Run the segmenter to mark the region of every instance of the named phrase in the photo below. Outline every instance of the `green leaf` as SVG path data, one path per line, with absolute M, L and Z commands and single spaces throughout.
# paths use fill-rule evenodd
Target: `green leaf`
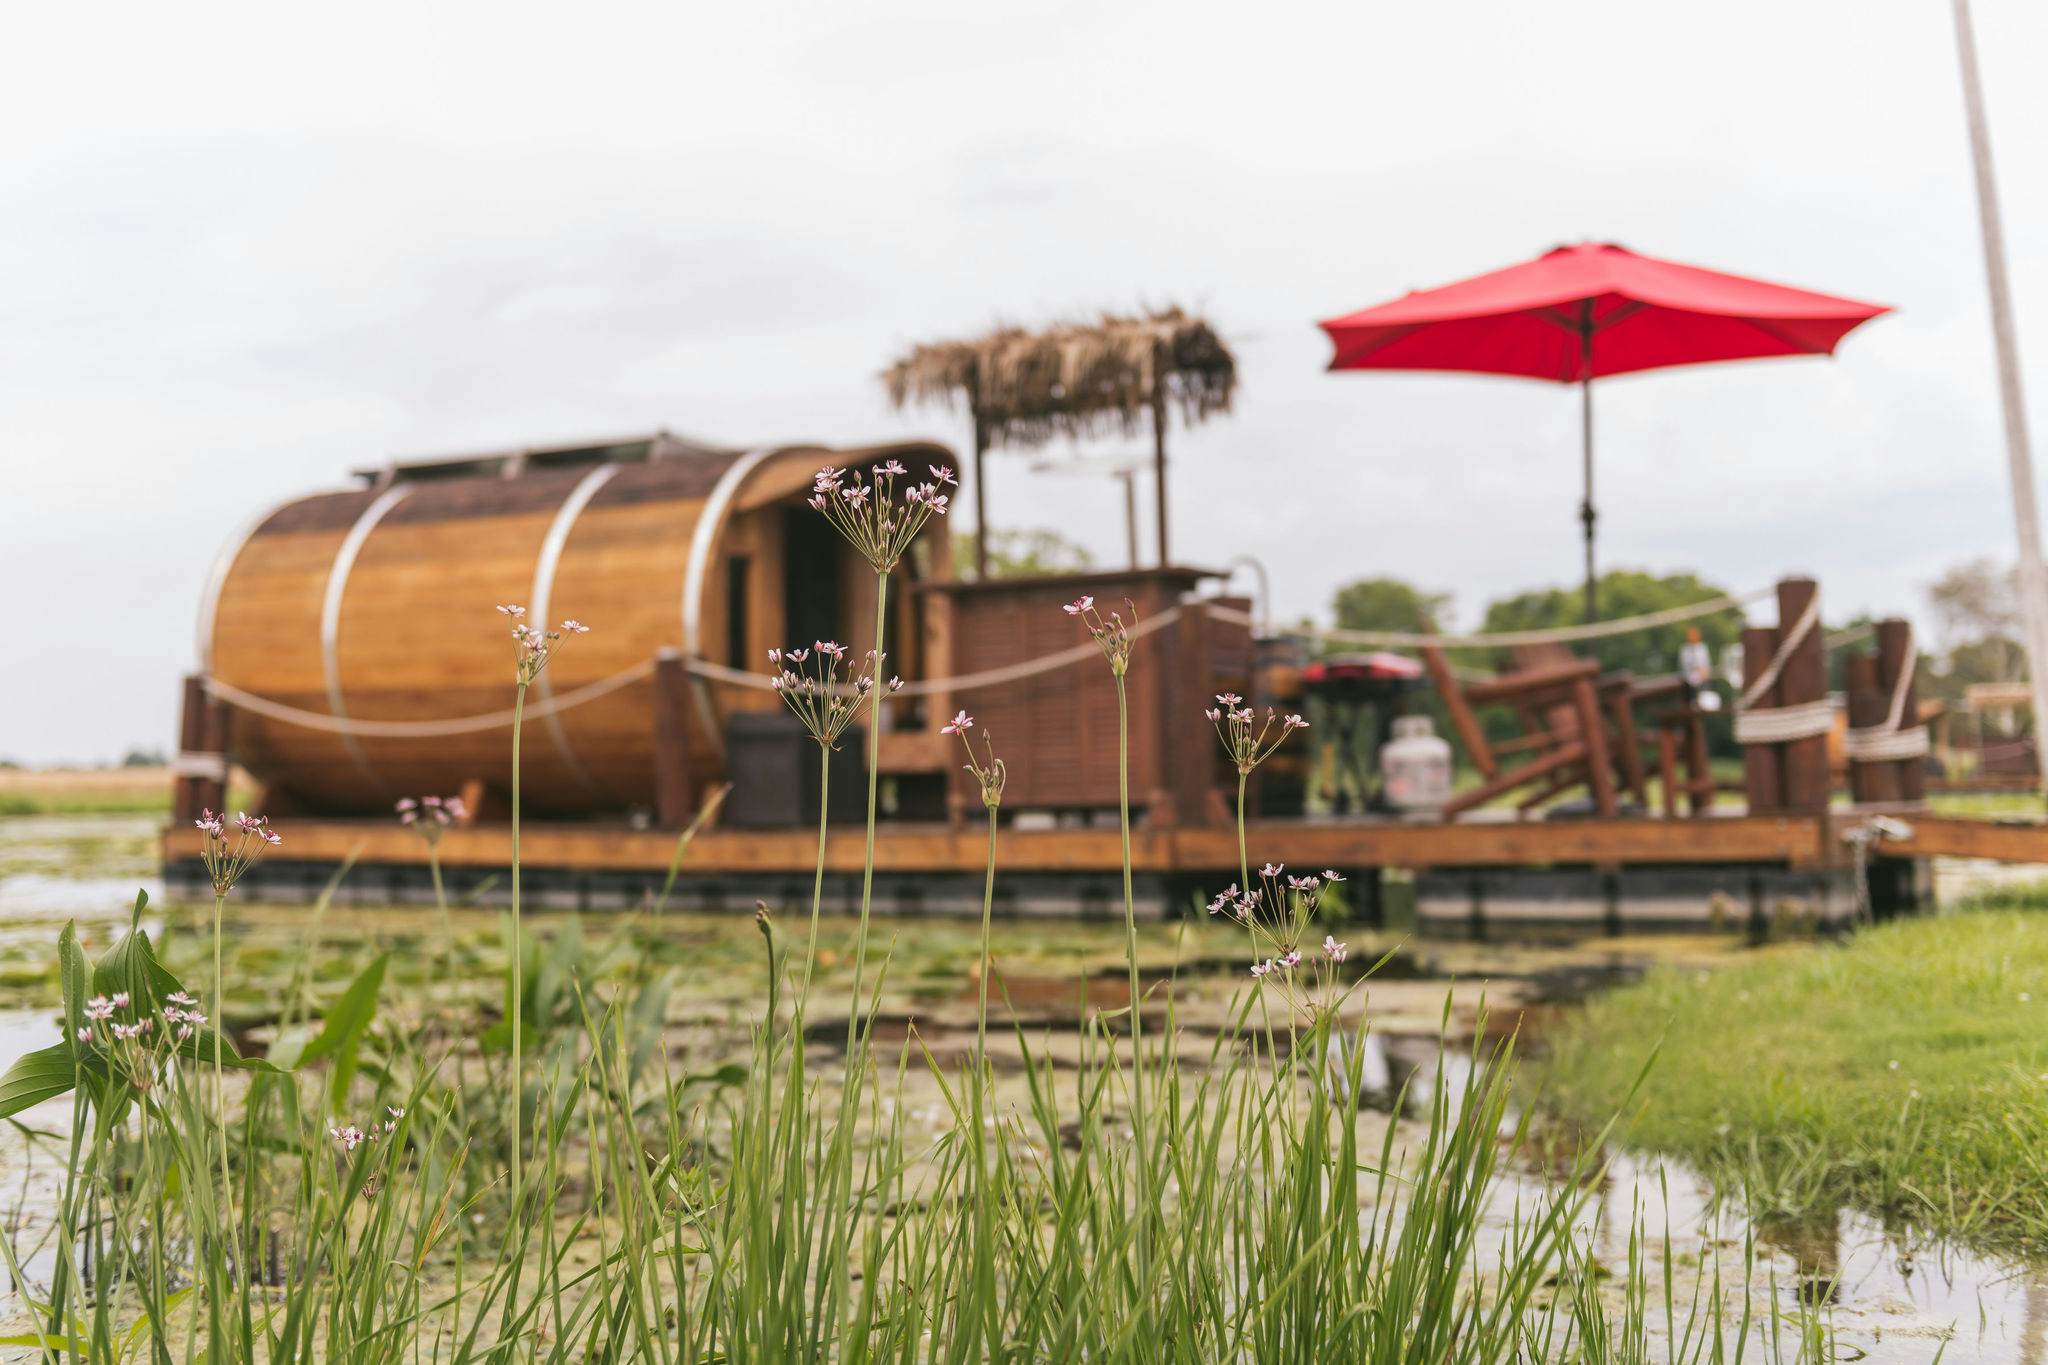
M 627 1071 L 629 1085 L 645 1072 L 661 1042 L 667 1002 L 674 984 L 674 972 L 664 972 L 646 985 L 635 999 L 628 1013 L 626 1034 L 629 1048 Z
M 46 1100 L 70 1092 L 76 1081 L 79 1067 L 72 1048 L 68 1043 L 61 1043 L 21 1056 L 0 1078 L 0 1117 L 11 1116 Z
M 332 1057 L 334 1062 L 329 1087 L 331 1105 L 338 1109 L 345 1101 L 350 1084 L 356 1072 L 361 1041 L 376 1013 L 377 999 L 388 961 L 388 954 L 379 954 L 358 975 L 327 1014 L 321 1030 L 303 1049 L 299 1056 L 300 1064 Z
M 84 1006 L 91 982 L 91 969 L 77 940 L 75 921 L 69 921 L 60 933 L 58 951 L 65 1025 L 64 1038 L 73 1039 L 84 1023 Z
M 124 992 L 130 995 L 138 1014 L 154 1013 L 168 996 L 183 989 L 179 980 L 160 964 L 154 952 L 147 932 L 138 927 L 132 929 L 101 957 L 93 970 L 93 989 L 97 994 L 108 995 Z M 205 1007 L 218 1012 L 219 1002 L 210 1000 Z

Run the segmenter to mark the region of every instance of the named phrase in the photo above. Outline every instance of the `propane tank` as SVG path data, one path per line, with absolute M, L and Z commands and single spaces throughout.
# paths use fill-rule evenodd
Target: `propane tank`
M 1451 749 L 1447 742 L 1435 734 L 1430 716 L 1400 716 L 1393 721 L 1394 738 L 1381 749 L 1380 760 L 1385 800 L 1398 811 L 1434 815 L 1450 800 L 1452 775 Z

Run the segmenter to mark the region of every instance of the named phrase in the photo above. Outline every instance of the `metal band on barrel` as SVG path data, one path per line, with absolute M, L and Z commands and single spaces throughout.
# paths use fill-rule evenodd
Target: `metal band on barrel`
M 619 464 L 605 463 L 590 471 L 570 491 L 550 524 L 538 556 L 529 600 L 532 619 L 538 629 L 545 629 L 551 617 L 552 592 L 559 563 L 575 521 L 596 494 L 619 470 Z M 598 795 L 597 785 L 572 748 L 558 710 L 549 709 L 543 720 L 566 767 L 591 796 Z M 534 682 L 539 700 L 544 703 L 554 696 L 551 674 L 544 670 Z
M 413 490 L 414 484 L 400 483 L 387 488 L 362 511 L 339 546 L 326 583 L 320 626 L 321 652 L 329 710 L 334 717 L 346 719 L 347 714 L 338 658 L 338 639 L 341 611 L 350 573 L 366 541 L 381 519 Z M 344 730 L 341 739 L 364 774 L 381 787 L 382 783 L 356 736 Z

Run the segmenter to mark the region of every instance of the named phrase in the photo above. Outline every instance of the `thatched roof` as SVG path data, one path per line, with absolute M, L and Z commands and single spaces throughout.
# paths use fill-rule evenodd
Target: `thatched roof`
M 1162 385 L 1165 402 L 1188 426 L 1229 409 L 1236 381 L 1235 360 L 1227 345 L 1206 320 L 1172 306 L 1136 316 L 1105 314 L 1097 321 L 1057 324 L 1035 331 L 1003 325 L 980 337 L 916 345 L 881 375 L 895 406 L 934 402 L 963 405 L 981 417 L 990 445 L 1039 445 L 1052 438 L 1138 433 L 1150 421 L 1155 385 Z

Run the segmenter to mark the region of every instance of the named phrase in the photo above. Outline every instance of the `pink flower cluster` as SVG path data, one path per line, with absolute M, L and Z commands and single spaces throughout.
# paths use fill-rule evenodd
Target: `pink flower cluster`
M 418 798 L 406 797 L 395 802 L 395 813 L 400 825 L 413 829 L 431 846 L 437 844 L 443 832 L 451 826 L 467 820 L 469 812 L 463 797 L 426 795 Z
M 224 816 L 203 808 L 202 816 L 193 823 L 205 836 L 200 856 L 218 897 L 224 897 L 266 848 L 282 844 L 281 836 L 271 828 L 265 817 L 240 813 L 230 822 Z
M 375 1143 L 394 1132 L 406 1111 L 401 1107 L 387 1107 L 387 1118 L 379 1124 L 374 1124 L 367 1130 L 352 1124 L 346 1125 L 331 1123 L 329 1129 L 330 1138 L 342 1147 L 345 1153 L 353 1153 L 360 1145 Z
M 942 465 L 929 466 L 929 480 L 906 486 L 910 474 L 900 461 L 891 459 L 875 467 L 869 479 L 857 471 L 828 466 L 817 472 L 808 505 L 824 515 L 879 574 L 892 571 L 928 519 L 948 513 L 949 496 L 942 489 L 958 482 L 950 468 Z
M 85 1021 L 72 1035 L 78 1045 L 99 1048 L 139 1091 L 151 1088 L 172 1043 L 185 1043 L 207 1020 L 196 999 L 179 990 L 168 995 L 159 1016 L 144 1012 L 131 1012 L 131 998 L 127 991 L 95 996 L 84 1003 L 82 1014 Z
M 1280 715 L 1269 707 L 1262 722 L 1257 721 L 1252 707 L 1236 693 L 1216 694 L 1217 706 L 1206 709 L 1204 714 L 1212 723 L 1228 755 L 1241 776 L 1247 775 L 1275 751 L 1293 730 L 1309 728 L 1309 722 L 1297 714 Z
M 1135 605 L 1125 600 L 1131 619 L 1127 623 L 1121 613 L 1112 612 L 1105 614 L 1097 612 L 1094 595 L 1085 595 L 1061 607 L 1064 614 L 1080 620 L 1100 648 L 1114 675 L 1120 678 L 1127 675 L 1137 615 Z
M 857 670 L 841 672 L 848 649 L 836 641 L 817 641 L 807 648 L 771 649 L 768 658 L 775 670 L 769 684 L 821 745 L 833 747 L 859 711 L 862 703 L 876 688 L 881 662 L 870 649 Z M 902 678 L 890 677 L 885 692 L 894 694 L 904 686 Z
M 975 726 L 975 720 L 963 710 L 958 710 L 952 720 L 940 727 L 941 735 L 960 735 L 968 760 L 965 767 L 976 779 L 986 808 L 993 813 L 999 806 L 1006 781 L 1006 765 L 994 753 L 992 738 L 985 731 L 982 736 L 984 753 L 977 755 L 970 732 Z
M 1291 1005 L 1312 1017 L 1334 1007 L 1339 994 L 1335 966 L 1348 957 L 1348 945 L 1326 933 L 1318 951 L 1303 948 L 1309 940 L 1309 928 L 1327 886 L 1347 880 L 1334 870 L 1305 875 L 1288 874 L 1284 864 L 1267 863 L 1258 870 L 1257 883 L 1241 890 L 1234 882 L 1209 902 L 1211 915 L 1223 915 L 1247 927 L 1255 956 L 1249 974 L 1260 982 L 1278 981 Z M 1312 966 L 1307 973 L 1296 972 L 1306 959 Z
M 526 624 L 522 619 L 527 612 L 523 605 L 511 604 L 495 607 L 500 614 L 513 619 L 510 633 L 515 645 L 515 659 L 517 678 L 521 685 L 530 685 L 545 668 L 565 636 L 589 633 L 589 627 L 574 619 L 563 619 L 558 629 L 551 630 Z

